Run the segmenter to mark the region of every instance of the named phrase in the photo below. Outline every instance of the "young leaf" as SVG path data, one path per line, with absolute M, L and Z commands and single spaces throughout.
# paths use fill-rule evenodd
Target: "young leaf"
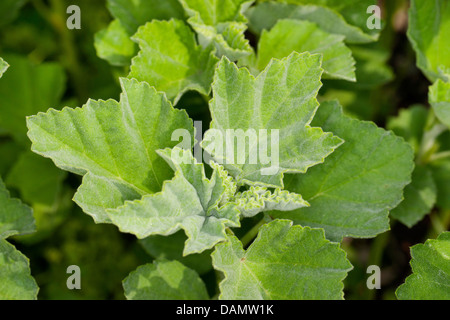
M 259 213 L 274 210 L 285 211 L 289 211 L 309 206 L 307 202 L 303 200 L 301 196 L 297 194 L 288 192 L 288 191 L 277 188 L 273 193 L 265 188 L 251 186 L 249 190 L 243 192 L 237 193 L 235 197 L 230 201 L 236 202 L 243 217 L 253 217 Z
M 389 119 L 387 125 L 387 130 L 392 130 L 395 134 L 404 138 L 414 149 L 416 153 L 419 151 L 420 146 L 424 132 L 428 115 L 428 110 L 424 106 L 420 105 L 414 105 L 406 109 L 402 109 L 397 117 Z
M 82 108 L 73 109 L 65 108 L 61 111 L 50 110 L 27 119 L 29 130 L 28 135 L 33 143 L 32 150 L 41 155 L 52 159 L 59 168 L 84 176 L 83 182 L 74 199 L 86 213 L 90 215 L 98 222 L 110 222 L 105 210 L 123 205 L 125 201 L 139 199 L 144 195 L 160 191 L 164 181 L 172 178 L 173 173 L 169 166 L 155 153 L 158 149 L 175 146 L 177 142 L 171 140 L 171 135 L 175 129 L 186 129 L 194 136 L 192 122 L 184 111 L 174 109 L 164 96 L 146 83 L 122 78 L 121 83 L 122 89 L 121 100 L 95 101 L 91 100 Z
M 11 56 L 7 58 L 11 68 L 4 75 L 0 82 L 0 94 L 1 98 L 0 119 L 0 127 L 6 130 L 8 134 L 12 135 L 17 142 L 27 145 L 29 143 L 26 134 L 27 131 L 26 126 L 25 117 L 47 109 L 51 106 L 58 106 L 65 89 L 65 75 L 64 71 L 60 65 L 53 63 L 45 63 L 38 65 L 33 65 L 28 59 L 18 56 Z
M 240 227 L 239 216 L 240 212 L 232 202 L 219 207 L 223 196 L 227 193 L 227 177 L 219 166 L 215 166 L 211 179 L 207 179 L 204 172 L 204 167 L 202 163 L 196 163 L 190 151 L 183 151 L 183 158 L 189 158 L 189 164 L 177 164 L 171 159 L 172 150 L 166 149 L 159 152 L 162 157 L 175 169 L 175 177 L 171 180 L 165 182 L 161 192 L 153 195 L 146 195 L 142 199 L 131 202 L 126 202 L 125 205 L 114 210 L 108 210 L 108 214 L 113 223 L 118 226 L 121 231 L 135 234 L 140 239 L 156 234 L 169 235 L 183 229 L 188 237 L 184 250 L 184 255 L 201 252 L 212 247 L 219 242 L 226 239 L 225 227 Z M 176 148 L 172 152 L 180 153 L 182 149 Z
M 209 104 L 212 116 L 211 130 L 206 131 L 202 146 L 217 162 L 222 164 L 236 179 L 239 184 L 243 183 L 277 187 L 283 187 L 282 178 L 284 172 L 304 173 L 310 167 L 320 163 L 341 144 L 341 140 L 330 133 L 324 133 L 321 128 L 311 128 L 310 124 L 318 106 L 316 98 L 318 90 L 321 86 L 320 77 L 322 73 L 320 55 L 312 55 L 308 53 L 299 54 L 295 52 L 282 60 L 273 60 L 259 76 L 253 77 L 246 68 L 238 69 L 235 64 L 223 57 L 216 70 L 213 86 L 214 97 Z M 219 135 L 226 138 L 228 129 L 240 130 L 244 134 L 266 130 L 267 138 L 273 135 L 274 130 L 278 130 L 278 140 L 272 137 L 264 148 L 260 140 L 249 142 L 249 147 L 233 151 L 233 155 L 238 154 L 242 157 L 237 157 L 221 154 L 217 141 L 220 143 Z M 261 154 L 268 154 L 266 149 L 278 144 L 279 154 L 272 148 L 271 157 L 278 156 L 278 163 L 270 163 L 266 164 L 261 161 Z M 259 161 L 251 161 L 250 156 L 258 155 L 259 148 Z M 236 149 L 236 145 L 232 144 L 231 149 Z
M 244 250 L 241 242 L 235 236 L 228 236 L 228 242 L 218 245 L 212 255 L 214 268 L 225 273 L 225 278 L 220 284 L 220 299 L 232 300 L 281 299 L 307 300 L 312 299 L 343 299 L 343 280 L 352 266 L 346 258 L 345 252 L 339 248 L 338 244 L 332 243 L 325 239 L 323 230 L 297 226 L 292 226 L 292 222 L 284 220 L 276 220 L 261 227 L 258 236 L 248 249 Z
M 184 12 L 178 0 L 163 0 L 165 1 L 157 0 L 108 0 L 107 5 L 109 10 L 115 19 L 119 20 L 124 27 L 126 31 L 130 36 L 134 34 L 140 26 L 145 24 L 147 22 L 154 20 L 168 20 L 172 18 L 183 19 L 184 17 Z
M 445 125 L 450 128 L 450 80 L 445 82 L 439 79 L 430 87 L 429 96 L 429 101 L 438 119 Z M 449 26 L 449 33 L 450 31 L 450 24 Z
M 437 0 L 433 1 L 423 0 L 411 0 L 409 12 L 408 37 L 417 55 L 417 64 L 431 82 L 433 82 L 442 77 L 439 73 L 438 69 L 442 67 L 450 68 L 450 43 L 448 39 L 450 32 L 450 3 L 446 0 Z
M 2 180 L 0 178 L 0 238 L 6 238 L 15 235 L 31 233 L 35 231 L 35 220 L 34 220 L 31 208 L 21 203 L 21 201 L 17 199 L 12 199 Z
M 36 300 L 39 289 L 35 281 L 30 273 L 29 260 L 12 245 L 5 240 L 0 238 L 0 300 Z
M 145 81 L 156 88 L 159 91 L 165 92 L 168 98 L 176 104 L 185 91 L 195 90 L 208 96 L 215 66 L 218 60 L 209 48 L 204 49 L 197 45 L 194 34 L 184 22 L 178 20 L 162 21 L 156 20 L 139 28 L 138 32 L 134 35 L 133 40 L 137 41 L 141 50 L 137 57 L 133 58 L 129 78 L 135 78 L 140 81 Z
M 407 185 L 404 191 L 404 199 L 400 204 L 400 205 L 391 211 L 391 216 L 406 225 L 410 228 L 425 217 L 424 216 L 429 213 L 435 204 L 436 203 L 437 191 L 436 185 L 433 179 L 431 171 L 426 166 L 416 166 L 415 170 L 413 171 L 411 184 Z
M 389 132 L 377 127 L 372 123 L 355 120 L 343 115 L 341 107 L 336 101 L 322 103 L 312 124 L 335 133 L 344 139 L 345 143 L 326 159 L 325 163 L 310 169 L 305 175 L 291 175 L 285 177 L 286 189 L 301 194 L 311 206 L 307 208 L 303 208 L 287 213 L 271 213 L 271 217 L 287 218 L 293 220 L 297 224 L 324 228 L 328 239 L 339 240 L 345 236 L 368 238 L 389 230 L 389 222 L 388 213 L 402 201 L 403 188 L 411 182 L 411 176 L 414 166 L 412 148 L 402 139 Z
M 323 30 L 331 34 L 335 34 L 344 36 L 347 43 L 365 43 L 375 41 L 377 38 L 365 33 L 359 28 L 347 23 L 342 15 L 337 12 L 326 7 L 311 5 L 299 5 L 274 2 L 262 2 L 251 8 L 246 12 L 249 22 L 249 26 L 251 30 L 259 34 L 264 29 L 270 30 L 279 20 L 284 19 L 306 20 L 315 23 Z
M 98 56 L 107 61 L 112 65 L 117 66 L 125 66 L 130 64 L 131 60 L 137 53 L 136 44 L 131 40 L 129 35 L 119 20 L 113 20 L 106 29 L 101 30 L 95 34 L 95 39 L 94 43 L 96 50 Z
M 396 294 L 399 300 L 450 300 L 450 232 L 444 232 L 435 240 L 428 240 L 423 244 L 414 245 L 411 249 L 411 257 L 412 255 L 411 265 L 413 272 L 397 290 Z
M 207 0 L 179 0 L 189 17 L 188 22 L 199 35 L 199 42 L 204 47 L 208 47 L 211 43 L 216 47 L 219 58 L 224 55 L 233 61 L 249 55 L 253 52 L 249 42 L 245 38 L 244 33 L 247 28 L 246 24 L 247 20 L 242 14 L 255 0 L 229 0 L 225 1 Z
M 209 300 L 205 285 L 196 272 L 186 267 L 178 261 L 172 261 L 160 260 L 153 263 L 142 266 L 131 273 L 123 282 L 126 298 L 130 300 Z
M 318 53 L 323 54 L 322 68 L 324 69 L 324 78 L 331 78 L 342 79 L 350 81 L 356 81 L 355 74 L 355 60 L 353 59 L 351 50 L 343 43 L 344 37 L 339 35 L 333 35 L 323 31 L 315 24 L 307 21 L 291 20 L 281 20 L 268 32 L 264 30 L 261 36 L 258 46 L 257 64 L 259 69 L 263 70 L 272 58 L 280 59 L 288 56 L 292 51 L 303 52 Z

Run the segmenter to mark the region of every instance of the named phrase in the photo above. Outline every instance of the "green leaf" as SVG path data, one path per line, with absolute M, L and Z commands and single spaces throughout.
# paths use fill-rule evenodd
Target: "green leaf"
M 130 64 L 132 58 L 136 55 L 137 51 L 136 44 L 131 40 L 129 35 L 119 20 L 113 20 L 107 28 L 102 30 L 95 34 L 95 40 L 94 44 L 96 49 L 97 55 L 101 58 L 107 61 L 112 65 L 117 66 L 125 66 Z
M 439 78 L 443 78 L 438 69 L 443 67 L 450 68 L 450 43 L 447 38 L 450 33 L 450 3 L 445 0 L 437 0 L 433 1 L 423 0 L 411 0 L 409 11 L 408 37 L 417 55 L 417 64 L 431 82 L 435 81 Z
M 336 34 L 345 36 L 345 41 L 349 43 L 365 43 L 375 41 L 378 36 L 368 34 L 359 28 L 348 23 L 340 13 L 326 7 L 314 5 L 299 5 L 274 2 L 262 2 L 246 11 L 246 15 L 249 19 L 250 29 L 259 34 L 264 29 L 270 29 L 276 24 L 278 20 L 285 19 L 306 20 L 315 23 L 323 30 L 331 34 Z M 358 15 L 363 15 L 367 8 L 367 6 L 364 11 L 358 12 Z
M 203 148 L 235 178 L 239 184 L 253 184 L 265 186 L 283 187 L 282 178 L 284 172 L 303 173 L 309 168 L 321 162 L 340 145 L 342 141 L 330 133 L 324 133 L 321 128 L 311 128 L 310 124 L 318 106 L 316 98 L 318 90 L 321 86 L 320 77 L 322 73 L 320 55 L 300 54 L 295 52 L 282 60 L 273 60 L 257 78 L 253 77 L 246 68 L 238 69 L 235 64 L 224 57 L 216 70 L 213 86 L 213 98 L 210 103 L 210 108 L 212 117 L 211 130 L 206 132 L 202 144 Z M 246 145 L 245 134 L 255 133 L 255 141 L 250 141 L 249 147 L 239 148 L 239 142 L 227 147 L 233 151 L 234 158 L 229 153 L 223 154 L 220 149 L 226 150 L 218 137 L 226 137 L 232 128 Z M 261 156 L 270 153 L 272 162 L 265 164 Z M 260 130 L 266 130 L 266 142 Z M 250 159 L 258 154 L 259 148 L 259 159 Z M 278 137 L 274 133 L 278 131 Z M 277 157 L 279 161 L 273 161 Z
M 248 249 L 244 250 L 241 242 L 235 236 L 228 236 L 228 242 L 218 245 L 212 256 L 214 268 L 225 273 L 225 278 L 220 284 L 220 299 L 232 300 L 283 299 L 307 300 L 314 299 L 343 299 L 343 280 L 352 266 L 346 258 L 346 253 L 340 249 L 338 244 L 332 243 L 325 239 L 323 230 L 297 226 L 292 226 L 292 222 L 284 220 L 276 220 L 261 227 L 258 236 Z
M 389 223 L 388 212 L 401 202 L 404 187 L 411 182 L 411 176 L 414 166 L 412 148 L 402 139 L 389 132 L 377 127 L 373 123 L 356 120 L 343 115 L 341 107 L 336 101 L 321 103 L 313 124 L 335 133 L 345 140 L 344 144 L 340 147 L 321 165 L 312 168 L 304 175 L 291 175 L 285 177 L 285 185 L 288 190 L 301 194 L 311 206 L 286 213 L 271 213 L 271 217 L 287 218 L 293 220 L 296 224 L 324 228 L 328 239 L 339 240 L 343 237 L 353 237 L 364 238 L 373 237 L 389 229 Z
M 156 259 L 176 260 L 180 262 L 184 265 L 194 270 L 200 274 L 204 274 L 212 269 L 211 255 L 211 249 L 198 254 L 194 254 L 183 256 L 184 245 L 187 239 L 186 235 L 183 231 L 179 231 L 174 234 L 169 236 L 161 236 L 157 235 L 148 237 L 139 241 L 147 253 Z
M 17 16 L 21 7 L 28 1 L 26 0 L 2 0 L 0 4 L 0 26 L 6 25 L 7 24 L 13 21 Z
M 411 248 L 411 257 L 412 255 L 411 265 L 413 272 L 397 290 L 396 293 L 397 297 L 402 300 L 450 300 L 450 232 L 443 232 L 436 240 L 432 239 L 427 240 L 424 244 L 420 244 L 416 245 Z
M 278 0 L 278 2 L 299 5 L 311 5 L 309 4 L 324 6 L 322 7 L 327 7 L 339 13 L 351 24 L 359 28 L 376 39 L 380 30 L 371 30 L 367 28 L 367 19 L 369 18 L 369 14 L 366 13 L 368 7 L 377 4 L 377 0 Z M 260 2 L 272 1 L 270 0 L 257 0 Z
M 48 109 L 49 107 L 58 105 L 65 90 L 65 75 L 64 71 L 60 65 L 53 63 L 43 63 L 39 65 L 32 64 L 28 59 L 18 56 L 7 57 L 11 67 L 4 75 L 0 82 L 0 96 L 2 97 L 0 111 L 0 127 L 13 136 L 16 141 L 22 144 L 28 145 L 28 140 L 26 136 L 27 131 L 25 117 Z
M 445 125 L 450 128 L 450 82 L 445 82 L 439 79 L 430 87 L 429 96 L 429 101 L 438 119 Z M 449 33 L 450 31 L 450 24 L 449 26 Z
M 180 3 L 176 0 L 163 0 L 165 1 L 157 0 L 108 0 L 107 5 L 109 10 L 115 19 L 119 20 L 124 27 L 126 31 L 130 36 L 134 34 L 140 26 L 145 24 L 146 22 L 154 20 L 168 20 L 172 18 L 184 19 L 184 13 Z
M 424 216 L 429 213 L 435 204 L 436 203 L 437 193 L 436 185 L 433 179 L 431 171 L 426 167 L 417 165 L 412 175 L 412 182 L 404 189 L 404 199 L 400 204 L 400 205 L 391 211 L 391 216 L 406 225 L 410 228 L 425 217 Z
M 178 261 L 171 261 L 161 260 L 140 267 L 131 273 L 123 282 L 126 298 L 130 300 L 209 300 L 205 285 L 196 272 L 186 267 Z
M 236 202 L 243 217 L 253 217 L 259 213 L 274 210 L 285 211 L 289 211 L 309 206 L 307 202 L 303 200 L 301 196 L 297 194 L 288 192 L 288 191 L 277 188 L 274 192 L 267 190 L 267 188 L 251 186 L 249 190 L 237 193 L 235 197 L 230 201 Z
M 29 130 L 28 135 L 33 143 L 32 150 L 41 155 L 52 159 L 59 168 L 84 176 L 83 181 L 74 198 L 75 202 L 98 222 L 111 222 L 106 212 L 108 208 L 115 208 L 123 205 L 126 200 L 140 199 L 144 195 L 160 191 L 163 181 L 173 178 L 173 173 L 169 166 L 155 153 L 158 149 L 175 146 L 177 142 L 171 140 L 172 132 L 177 129 L 186 129 L 194 136 L 192 122 L 184 111 L 174 109 L 162 94 L 157 93 L 148 83 L 121 78 L 122 93 L 120 103 L 113 100 L 103 101 L 90 100 L 84 107 L 75 109 L 65 108 L 61 111 L 50 110 L 27 119 Z
M 8 63 L 1 58 L 0 59 L 0 79 L 3 76 L 4 72 L 8 69 L 9 65 Z
M 39 289 L 35 281 L 31 275 L 30 272 L 29 262 L 27 258 L 4 239 L 0 239 L 0 300 L 36 300 Z
M 428 110 L 424 107 L 420 105 L 414 105 L 406 109 L 402 109 L 397 117 L 391 118 L 388 121 L 387 125 L 387 129 L 391 130 L 397 135 L 402 137 L 409 143 L 412 145 L 416 153 L 419 151 L 420 146 L 424 132 L 425 127 L 428 114 Z
M 234 203 L 228 203 L 220 206 L 223 197 L 227 195 L 228 177 L 220 166 L 214 165 L 214 170 L 211 179 L 206 178 L 203 164 L 195 162 L 190 151 L 182 151 L 179 147 L 172 150 L 168 149 L 162 150 L 158 152 L 172 167 L 175 171 L 175 177 L 171 180 L 165 182 L 160 193 L 145 196 L 141 199 L 133 202 L 126 202 L 124 206 L 108 211 L 109 216 L 113 223 L 118 226 L 121 231 L 135 234 L 140 239 L 156 234 L 163 235 L 169 235 L 183 229 L 188 237 L 183 254 L 199 253 L 212 247 L 226 238 L 225 227 L 240 227 L 239 212 Z M 188 159 L 187 163 L 176 164 L 173 159 L 173 153 L 183 153 L 182 159 Z
M 445 209 L 450 210 L 450 160 L 446 159 L 441 159 L 443 160 L 435 161 L 430 164 L 433 175 L 434 180 L 437 186 L 437 203 L 438 207 Z
M 164 21 L 156 21 L 156 20 L 140 28 L 132 39 L 138 42 L 141 50 L 138 55 L 132 60 L 131 71 L 129 77 L 134 78 L 140 81 L 145 81 L 156 88 L 159 91 L 165 92 L 168 98 L 176 103 L 187 90 L 195 90 L 208 96 L 215 66 L 218 60 L 210 49 L 204 49 L 196 43 L 194 34 L 184 22 L 178 20 Z
M 0 238 L 6 238 L 13 235 L 26 234 L 31 233 L 35 231 L 35 222 L 31 208 L 23 204 L 20 200 L 11 198 L 9 193 L 1 179 L 0 180 Z
M 258 46 L 257 64 L 259 69 L 263 70 L 273 57 L 278 59 L 286 57 L 294 51 L 301 53 L 306 51 L 323 54 L 322 68 L 324 69 L 324 78 L 338 79 L 342 79 L 350 81 L 356 81 L 355 74 L 355 60 L 353 59 L 351 50 L 343 43 L 344 37 L 339 35 L 333 35 L 323 31 L 315 24 L 307 21 L 291 20 L 281 20 L 268 32 L 263 30 Z
M 60 195 L 63 181 L 67 175 L 65 172 L 55 167 L 51 161 L 29 151 L 23 153 L 12 168 L 7 177 L 6 182 L 9 188 L 14 188 L 20 191 L 21 197 L 25 202 L 32 204 L 37 204 L 51 206 L 57 201 Z
M 219 58 L 224 55 L 234 61 L 252 54 L 252 49 L 249 43 L 245 38 L 244 32 L 247 28 L 246 23 L 247 21 L 243 13 L 255 0 L 229 0 L 225 1 L 207 0 L 180 0 L 184 9 L 189 16 L 188 22 L 198 34 L 200 43 L 203 47 L 207 47 L 212 44 L 216 47 Z

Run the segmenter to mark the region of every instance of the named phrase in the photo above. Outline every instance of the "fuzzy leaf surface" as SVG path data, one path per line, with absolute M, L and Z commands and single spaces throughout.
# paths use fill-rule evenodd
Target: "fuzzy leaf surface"
M 330 34 L 322 30 L 315 24 L 307 21 L 291 20 L 281 20 L 269 31 L 263 31 L 258 46 L 257 64 L 259 69 L 263 70 L 273 57 L 279 59 L 289 56 L 294 51 L 301 53 L 307 51 L 313 54 L 318 53 L 323 54 L 322 68 L 324 69 L 324 78 L 329 78 L 342 79 L 350 81 L 356 81 L 355 70 L 355 60 L 353 59 L 351 50 L 345 45 L 343 36 Z
M 403 284 L 397 289 L 396 294 L 399 299 L 404 300 L 450 300 L 450 232 L 444 232 L 436 239 L 429 239 L 423 244 L 414 245 L 411 249 L 411 253 L 412 259 L 410 263 L 414 274 L 409 276 Z
M 343 299 L 343 280 L 352 266 L 346 258 L 345 252 L 339 248 L 338 244 L 332 243 L 325 239 L 323 230 L 297 226 L 292 226 L 292 221 L 282 220 L 276 220 L 261 227 L 258 236 L 248 249 L 244 250 L 241 242 L 235 236 L 228 236 L 228 242 L 218 245 L 212 255 L 214 268 L 223 272 L 226 278 L 220 283 L 220 299 L 231 300 L 266 300 L 293 299 L 297 300 L 322 299 Z
M 148 83 L 121 78 L 122 92 L 120 102 L 114 100 L 100 101 L 89 100 L 82 108 L 71 109 L 66 107 L 61 111 L 52 110 L 28 118 L 29 136 L 33 143 L 32 150 L 40 155 L 50 158 L 62 169 L 84 176 L 83 181 L 74 198 L 75 202 L 98 222 L 111 222 L 105 210 L 123 205 L 126 200 L 134 200 L 161 190 L 163 182 L 173 177 L 173 171 L 156 152 L 158 149 L 175 146 L 177 142 L 170 140 L 174 130 L 181 128 L 188 130 L 194 136 L 192 122 L 184 111 L 174 109 L 164 95 L 156 92 Z
M 402 139 L 372 123 L 356 120 L 343 115 L 340 105 L 336 101 L 322 103 L 313 124 L 335 133 L 346 141 L 323 164 L 310 169 L 305 175 L 290 175 L 285 177 L 286 189 L 300 194 L 310 203 L 310 207 L 284 213 L 270 213 L 274 217 L 291 219 L 299 225 L 324 228 L 327 238 L 338 241 L 347 236 L 367 238 L 389 230 L 389 211 L 398 205 L 402 200 L 404 187 L 411 182 L 411 176 L 414 166 L 413 160 L 414 156 L 412 148 Z
M 321 128 L 312 128 L 310 124 L 318 107 L 316 96 L 321 85 L 320 78 L 322 73 L 320 55 L 312 55 L 308 53 L 299 54 L 295 52 L 288 57 L 281 60 L 274 59 L 255 79 L 245 67 L 240 69 L 226 58 L 222 58 L 214 77 L 213 89 L 214 97 L 210 102 L 210 109 L 212 116 L 211 130 L 207 131 L 202 144 L 203 148 L 235 178 L 239 184 L 251 184 L 264 186 L 283 187 L 282 178 L 284 172 L 304 173 L 309 168 L 321 162 L 343 142 L 331 133 L 324 133 Z M 255 138 L 245 143 L 244 149 L 239 147 L 239 143 L 246 133 L 254 134 Z M 233 130 L 239 140 L 223 144 L 230 129 Z M 263 160 L 262 155 L 271 156 L 271 160 L 278 154 L 278 164 Z M 261 130 L 266 130 L 266 139 L 260 134 Z M 228 147 L 234 153 L 226 152 Z M 279 153 L 274 149 L 278 145 Z

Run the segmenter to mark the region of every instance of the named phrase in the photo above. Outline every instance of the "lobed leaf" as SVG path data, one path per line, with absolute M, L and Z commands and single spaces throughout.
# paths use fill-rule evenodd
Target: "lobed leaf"
M 432 107 L 437 118 L 445 125 L 450 128 L 450 80 L 445 82 L 439 79 L 430 87 L 429 94 L 429 101 Z M 450 24 L 449 27 L 450 30 Z
M 228 236 L 228 242 L 218 245 L 212 255 L 214 268 L 225 273 L 225 279 L 219 284 L 221 293 L 219 299 L 231 300 L 282 299 L 308 300 L 313 299 L 343 299 L 343 280 L 353 267 L 346 258 L 346 253 L 340 249 L 338 244 L 332 243 L 325 239 L 323 230 L 297 226 L 292 226 L 292 222 L 284 220 L 276 220 L 261 227 L 258 236 L 248 249 L 244 250 L 241 242 L 235 236 Z
M 432 239 L 427 240 L 424 244 L 420 244 L 416 245 L 411 248 L 411 257 L 412 255 L 411 265 L 413 272 L 397 290 L 396 293 L 398 299 L 405 300 L 450 300 L 450 232 L 443 232 L 436 240 Z
M 162 21 L 155 20 L 141 27 L 132 39 L 138 43 L 141 50 L 137 56 L 133 58 L 129 78 L 135 78 L 140 81 L 145 81 L 156 88 L 159 91 L 165 92 L 168 98 L 176 104 L 183 94 L 189 90 L 195 90 L 205 95 L 209 94 L 215 66 L 218 60 L 214 55 L 210 48 L 202 48 L 196 42 L 194 34 L 184 22 L 178 20 Z
M 330 133 L 324 133 L 321 128 L 311 128 L 310 124 L 318 106 L 316 98 L 318 90 L 321 86 L 320 77 L 322 73 L 320 55 L 312 55 L 308 53 L 299 54 L 295 52 L 288 57 L 281 60 L 274 60 L 255 79 L 246 68 L 239 69 L 226 58 L 222 58 L 216 70 L 213 86 L 214 97 L 210 102 L 210 109 L 212 117 L 211 129 L 205 133 L 202 147 L 236 179 L 239 184 L 247 184 L 278 187 L 283 187 L 282 177 L 285 172 L 305 173 L 308 168 L 320 163 L 341 144 L 341 140 Z M 224 139 L 231 128 L 244 136 L 253 132 L 257 138 L 242 149 L 236 144 L 223 148 L 221 135 Z M 261 154 L 270 155 L 279 157 L 278 163 L 263 163 Z M 265 144 L 259 130 L 266 130 L 268 140 Z M 232 155 L 223 153 L 219 150 L 228 148 L 234 149 Z M 259 161 L 251 161 L 250 156 L 258 155 L 259 150 Z M 273 148 L 269 145 L 278 145 L 279 152 Z M 278 137 L 273 135 L 278 129 Z
M 402 202 L 403 188 L 411 182 L 411 176 L 414 166 L 414 155 L 411 147 L 402 139 L 389 132 L 377 127 L 372 123 L 356 120 L 343 115 L 341 106 L 336 102 L 326 102 L 321 104 L 313 124 L 335 133 L 344 139 L 345 143 L 328 158 L 324 164 L 312 168 L 304 175 L 290 175 L 285 177 L 285 185 L 287 190 L 301 194 L 311 206 L 286 213 L 277 212 L 271 213 L 272 217 L 292 219 L 298 225 L 324 228 L 328 239 L 339 240 L 343 237 L 357 237 L 368 238 L 389 230 L 389 223 L 388 212 Z
M 4 72 L 8 69 L 9 65 L 8 63 L 1 58 L 0 59 L 0 79 L 3 76 Z

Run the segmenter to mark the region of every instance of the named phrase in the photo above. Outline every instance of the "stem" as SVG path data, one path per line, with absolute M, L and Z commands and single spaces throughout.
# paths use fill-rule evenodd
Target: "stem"
M 384 251 L 389 240 L 389 234 L 390 233 L 386 232 L 384 233 L 379 235 L 374 239 L 372 244 L 368 261 L 368 265 L 375 265 L 381 267 L 382 260 Z M 370 290 L 366 289 L 366 295 L 367 300 L 373 300 L 376 293 L 375 289 Z
M 429 162 L 433 162 L 438 160 L 446 158 L 450 158 L 450 151 L 445 151 L 443 152 L 435 153 L 429 157 Z
M 257 235 L 261 226 L 265 224 L 267 219 L 263 218 L 244 235 L 241 239 L 244 249 L 245 248 L 252 242 Z
M 420 147 L 417 157 L 417 162 L 420 164 L 425 164 L 429 162 L 433 155 L 436 150 L 436 138 L 448 129 L 445 125 L 439 123 L 435 123 L 429 130 L 424 133 Z

